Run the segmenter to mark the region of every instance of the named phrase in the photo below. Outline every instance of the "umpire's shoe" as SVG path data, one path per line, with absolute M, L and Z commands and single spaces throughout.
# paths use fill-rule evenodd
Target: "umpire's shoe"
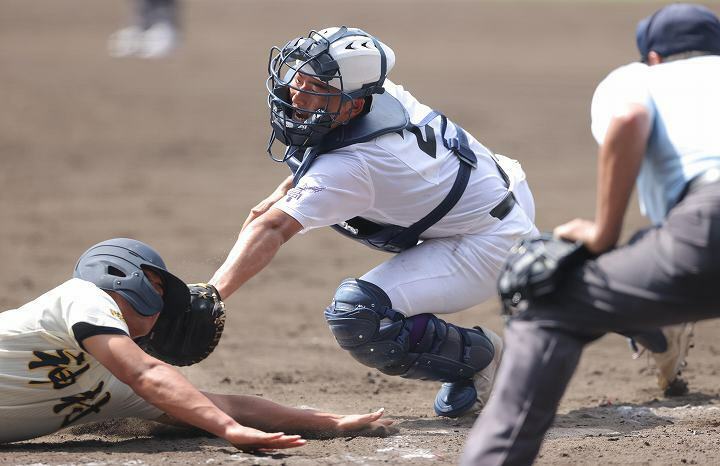
M 496 334 L 487 328 L 473 327 L 484 333 L 492 343 L 494 350 L 493 360 L 482 370 L 476 373 L 472 379 L 443 384 L 437 394 L 434 403 L 434 411 L 439 416 L 455 418 L 467 415 L 474 415 L 480 412 L 486 405 L 493 387 L 496 373 L 502 356 L 504 345 L 502 339 Z
M 689 349 L 692 345 L 693 329 L 694 323 L 687 323 L 672 326 L 664 327 L 661 330 L 667 341 L 667 350 L 661 353 L 650 352 L 650 353 L 656 364 L 658 369 L 657 381 L 659 386 L 664 392 L 665 396 L 681 396 L 688 392 L 687 382 L 680 377 L 682 368 L 686 365 L 686 359 Z

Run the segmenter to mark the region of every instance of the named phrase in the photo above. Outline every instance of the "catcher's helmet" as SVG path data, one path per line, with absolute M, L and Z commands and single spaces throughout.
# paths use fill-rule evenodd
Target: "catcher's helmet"
M 266 82 L 272 132 L 267 150 L 273 158 L 271 148 L 275 139 L 288 146 L 311 147 L 319 143 L 327 132 L 333 128 L 339 113 L 338 109 L 321 108 L 317 109 L 307 109 L 294 106 L 290 97 L 290 89 L 300 93 L 329 97 L 338 96 L 341 103 L 358 98 L 366 97 L 384 92 L 383 82 L 395 63 L 394 51 L 374 37 L 359 29 L 342 26 L 310 31 L 307 37 L 301 37 L 291 40 L 283 48 L 275 47 L 271 49 L 269 61 L 269 76 Z M 329 91 L 315 92 L 294 86 L 293 80 L 298 73 L 322 81 L 331 87 Z
M 155 250 L 146 244 L 136 240 L 125 238 L 115 238 L 96 244 L 81 255 L 75 267 L 73 276 L 93 283 L 101 289 L 116 292 L 128 301 L 140 315 L 151 316 L 161 311 L 182 312 L 188 308 L 190 297 L 188 288 L 184 282 L 169 272 L 163 260 Z M 164 286 L 163 297 L 158 293 L 144 273 L 144 269 L 150 270 L 156 273 L 162 278 Z

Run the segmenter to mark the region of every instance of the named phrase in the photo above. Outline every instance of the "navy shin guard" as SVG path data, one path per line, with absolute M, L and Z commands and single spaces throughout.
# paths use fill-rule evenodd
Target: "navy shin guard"
M 358 362 L 390 375 L 398 375 L 405 378 L 451 382 L 470 379 L 492 361 L 494 354 L 493 345 L 481 330 L 465 329 L 446 322 L 430 314 L 407 318 L 393 309 L 389 298 L 383 290 L 372 283 L 357 279 L 348 279 L 343 281 L 336 292 L 333 302 L 325 311 L 325 316 L 331 331 L 342 348 L 347 350 Z

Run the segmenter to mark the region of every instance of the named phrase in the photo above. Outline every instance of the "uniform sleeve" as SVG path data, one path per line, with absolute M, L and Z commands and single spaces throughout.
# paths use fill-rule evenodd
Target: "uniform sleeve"
M 598 144 L 602 144 L 612 118 L 622 113 L 629 104 L 640 104 L 646 107 L 651 115 L 651 120 L 654 116 L 654 107 L 651 95 L 648 89 L 648 66 L 641 63 L 633 63 L 619 68 L 610 73 L 598 86 L 593 96 L 591 108 L 591 127 L 592 133 Z
M 320 227 L 336 224 L 357 216 L 369 209 L 373 202 L 374 194 L 370 175 L 363 159 L 350 149 L 346 151 L 323 154 L 317 158 L 308 172 L 302 177 L 297 186 L 288 191 L 287 195 L 275 204 L 276 207 L 294 218 L 303 226 L 304 231 Z
M 91 336 L 102 334 L 115 334 L 129 336 L 129 330 L 120 310 L 114 300 L 102 290 L 90 284 L 86 287 L 80 287 L 70 300 L 65 308 L 64 318 L 68 333 L 77 343 L 80 348 L 84 350 L 83 340 Z

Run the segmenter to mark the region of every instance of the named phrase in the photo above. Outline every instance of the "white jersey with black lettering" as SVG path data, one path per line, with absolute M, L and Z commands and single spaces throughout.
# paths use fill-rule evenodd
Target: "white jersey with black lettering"
M 477 156 L 477 168 L 472 169 L 466 190 L 451 211 L 421 235 L 422 243 L 395 256 L 361 277 L 381 287 L 390 297 L 394 309 L 408 316 L 424 313 L 452 313 L 482 302 L 496 295 L 496 278 L 511 246 L 517 239 L 538 233 L 534 223 L 534 201 L 519 162 L 500 155 L 495 157 L 510 179 L 508 185 L 502 177 L 490 151 L 466 131 L 470 147 Z M 293 189 L 274 206 L 297 220 L 307 230 L 339 223 L 358 216 L 380 223 L 407 227 L 424 217 L 445 199 L 457 177 L 460 162 L 457 156 L 443 144 L 440 117 L 423 127 L 414 127 L 328 152 L 319 156 Z M 401 86 L 386 80 L 384 89 L 404 106 L 412 123 L 419 124 L 433 109 L 419 102 Z M 502 220 L 489 214 L 507 195 L 508 189 L 513 191 L 518 203 Z M 455 125 L 448 125 L 445 138 L 456 136 Z
M 54 432 L 64 427 L 114 417 L 138 417 L 152 419 L 159 417 L 163 412 L 146 402 L 116 378 L 84 349 L 81 342 L 89 336 L 100 334 L 128 334 L 128 328 L 116 303 L 109 295 L 90 282 L 75 278 L 66 282 L 19 308 L 0 313 L 0 420 L 0 443 L 29 439 Z

